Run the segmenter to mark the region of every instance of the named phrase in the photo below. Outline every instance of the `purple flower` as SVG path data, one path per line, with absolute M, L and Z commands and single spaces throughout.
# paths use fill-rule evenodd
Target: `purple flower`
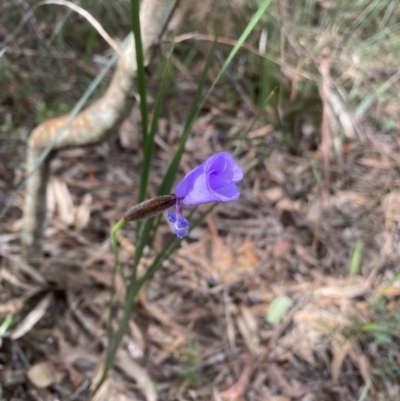
M 181 203 L 190 206 L 198 205 L 210 202 L 225 202 L 238 199 L 240 192 L 235 184 L 243 178 L 243 171 L 236 163 L 231 155 L 226 152 L 221 152 L 212 156 L 199 166 L 189 172 L 175 188 L 176 204 L 176 215 L 172 212 L 168 212 L 168 220 L 174 223 L 174 232 L 181 238 L 187 235 L 189 223 L 182 215 L 181 210 Z
M 205 162 L 188 173 L 180 183 L 176 186 L 175 191 L 176 197 L 181 199 L 184 204 L 190 206 L 211 202 L 224 202 L 238 199 L 240 193 L 235 183 L 239 181 L 243 178 L 243 171 L 236 163 L 231 155 L 225 152 L 220 152 L 209 158 Z

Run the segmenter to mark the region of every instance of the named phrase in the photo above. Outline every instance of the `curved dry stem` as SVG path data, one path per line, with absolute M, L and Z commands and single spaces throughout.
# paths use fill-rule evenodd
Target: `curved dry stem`
M 43 0 L 34 7 L 36 8 L 42 5 L 47 5 L 51 4 L 60 5 L 67 7 L 84 17 L 97 31 L 110 46 L 118 53 L 120 53 L 120 49 L 116 42 L 111 38 L 102 26 L 89 12 L 69 1 L 65 0 Z
M 56 141 L 53 147 L 53 151 L 32 175 L 27 183 L 25 201 L 23 213 L 22 244 L 22 251 L 23 257 L 31 262 L 38 262 L 42 256 L 42 245 L 46 214 L 46 192 L 50 160 L 57 150 L 75 147 L 97 144 L 109 137 L 127 116 L 134 102 L 134 84 L 137 67 L 136 62 L 134 41 L 132 34 L 125 48 L 119 56 L 117 67 L 111 82 L 105 94 L 91 105 L 77 115 L 68 124 L 68 115 L 51 119 L 41 124 L 33 130 L 28 142 L 27 163 L 27 174 L 32 173 L 36 167 L 39 155 L 43 149 L 59 135 Z M 145 65 L 149 65 L 152 58 L 154 48 L 158 44 L 176 5 L 177 0 L 143 0 L 140 14 Z M 63 132 L 60 136 L 59 133 L 62 128 Z

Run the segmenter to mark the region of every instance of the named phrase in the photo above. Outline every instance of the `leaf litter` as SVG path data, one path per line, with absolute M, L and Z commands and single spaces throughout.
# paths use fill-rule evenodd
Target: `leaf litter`
M 306 133 L 301 137 L 297 153 L 286 147 L 279 148 L 242 182 L 240 201 L 219 206 L 203 225 L 192 232 L 141 293 L 115 366 L 97 399 L 196 400 L 357 401 L 366 385 L 369 390 L 366 400 L 398 400 L 399 386 L 394 379 L 380 380 L 374 372 L 385 360 L 375 340 L 390 341 L 389 337 L 362 337 L 371 327 L 365 325 L 377 317 L 371 300 L 383 296 L 386 311 L 399 309 L 400 281 L 396 280 L 382 292 L 386 284 L 396 276 L 399 257 L 399 191 L 398 163 L 399 143 L 393 138 L 361 123 L 367 139 L 363 141 L 356 135 L 353 119 L 336 94 L 328 93 L 323 102 L 330 102 L 338 119 L 342 121 L 348 141 L 341 144 L 338 160 L 330 158 L 330 194 L 325 198 L 315 172 L 323 172 L 326 155 L 311 146 Z M 137 107 L 121 127 L 118 137 L 111 139 L 106 145 L 62 153 L 52 168 L 52 182 L 49 188 L 49 221 L 45 244 L 46 257 L 38 272 L 20 260 L 16 232 L 22 204 L 18 201 L 9 217 L 0 223 L 0 319 L 11 313 L 16 324 L 3 334 L 0 367 L 3 396 L 11 400 L 19 390 L 26 400 L 50 399 L 85 400 L 103 360 L 113 258 L 108 242 L 109 228 L 136 202 L 140 162 L 138 127 L 138 111 Z M 182 160 L 181 177 L 212 154 L 240 144 L 236 135 L 250 126 L 251 118 L 232 117 L 223 93 L 214 96 L 195 125 Z M 185 71 L 179 84 L 182 89 L 174 100 L 178 106 L 159 122 L 150 191 L 155 192 L 175 148 L 181 131 L 192 77 Z M 269 121 L 261 121 L 247 136 L 237 159 L 242 167 L 249 166 L 283 138 Z M 134 226 L 128 226 L 119 236 L 123 268 L 128 275 L 135 245 Z M 164 240 L 172 235 L 164 220 L 158 236 L 146 253 L 139 270 L 147 269 Z M 270 324 L 265 318 L 276 298 L 290 300 L 294 303 Z M 356 274 L 352 277 L 349 264 L 355 245 L 360 238 L 363 244 Z M 118 279 L 113 313 L 120 318 L 124 294 L 123 281 Z M 0 177 L 1 188 L 15 188 L 15 182 L 5 174 Z M 361 319 L 362 331 L 354 333 L 354 315 Z M 393 345 L 393 357 L 399 358 Z
M 140 295 L 130 331 L 126 334 L 119 357 L 108 383 L 114 392 L 152 400 L 156 397 L 153 385 L 155 381 L 159 399 L 178 399 L 185 394 L 186 399 L 256 400 L 261 399 L 332 399 L 354 400 L 356 390 L 371 380 L 371 362 L 368 351 L 339 331 L 352 325 L 350 316 L 365 308 L 390 274 L 377 260 L 382 234 L 386 239 L 397 234 L 398 217 L 393 206 L 396 192 L 371 211 L 372 197 L 377 195 L 378 182 L 368 186 L 368 171 L 374 172 L 375 166 L 361 166 L 355 161 L 347 167 L 359 182 L 353 192 L 340 190 L 340 180 L 331 182 L 335 192 L 330 201 L 331 221 L 321 221 L 317 254 L 312 247 L 316 220 L 310 216 L 310 206 L 320 198 L 310 187 L 305 198 L 294 201 L 294 191 L 302 190 L 293 180 L 311 183 L 312 169 L 304 167 L 304 159 L 290 157 L 286 162 L 284 153 L 279 153 L 279 171 L 259 169 L 248 178 L 239 203 L 219 207 L 164 265 Z M 98 157 L 97 148 L 87 149 L 86 161 L 77 162 L 73 173 L 80 182 L 64 176 L 61 157 L 54 180 L 64 181 L 63 190 L 72 199 L 58 205 L 65 211 L 51 216 L 46 243 L 47 259 L 41 268 L 35 284 L 42 288 L 42 297 L 35 309 L 30 301 L 23 308 L 21 302 L 30 284 L 29 271 L 21 269 L 15 273 L 23 285 L 15 286 L 16 281 L 8 278 L 13 273 L 11 259 L 4 252 L 2 282 L 6 289 L 2 296 L 3 315 L 10 312 L 23 319 L 3 345 L 6 356 L 12 349 L 12 341 L 18 341 L 23 354 L 29 351 L 32 367 L 25 369 L 30 382 L 44 391 L 58 392 L 58 385 L 70 394 L 93 377 L 94 361 L 100 362 L 106 331 L 107 296 L 113 267 L 113 259 L 106 241 L 108 228 L 133 202 L 132 187 L 121 178 L 119 182 L 109 170 L 125 168 L 127 175 L 138 158 L 128 157 L 121 164 L 119 142 L 114 140 L 104 163 L 94 165 L 95 176 L 88 172 L 87 162 Z M 295 306 L 305 295 L 308 301 L 292 314 L 278 312 L 283 324 L 277 333 L 265 318 L 276 297 L 293 300 Z M 129 227 L 119 237 L 122 248 L 121 259 L 127 273 L 134 248 L 133 228 Z M 359 235 L 365 241 L 359 275 L 351 278 L 348 259 Z M 185 349 L 193 340 L 198 350 L 195 385 L 186 378 Z M 183 165 L 190 165 L 214 150 L 198 136 L 193 136 L 199 153 L 185 154 Z M 84 212 L 86 225 L 76 227 L 70 205 L 80 204 L 90 208 Z M 117 285 L 116 312 L 118 316 L 123 300 L 123 283 Z M 399 296 L 395 285 L 383 294 L 397 301 Z M 55 344 L 43 354 L 43 334 Z M 150 249 L 143 261 L 143 269 L 150 263 L 155 253 Z M 369 212 L 368 223 L 357 227 L 357 219 Z M 354 223 L 357 234 L 348 229 L 344 215 Z M 387 251 L 385 264 L 394 263 L 394 255 Z M 171 235 L 165 223 L 160 232 L 160 237 Z M 247 166 L 249 162 L 244 151 L 238 162 Z M 379 383 L 373 383 L 369 392 L 379 394 Z M 9 369 L 16 369 L 9 358 L 2 364 Z M 159 160 L 165 164 L 164 150 L 159 148 Z M 354 387 L 346 384 L 350 378 L 358 385 Z M 77 399 L 85 399 L 87 388 Z M 53 361 L 58 361 L 56 370 L 51 368 Z M 259 190 L 253 191 L 254 184 L 259 185 Z M 374 280 L 367 279 L 374 272 Z

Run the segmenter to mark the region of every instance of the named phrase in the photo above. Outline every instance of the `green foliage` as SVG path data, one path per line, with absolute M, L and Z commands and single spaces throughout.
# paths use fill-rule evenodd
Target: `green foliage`
M 350 275 L 353 277 L 359 274 L 361 264 L 362 248 L 362 239 L 358 238 L 354 247 L 350 261 Z
M 60 100 L 57 99 L 52 103 L 51 108 L 48 108 L 44 102 L 38 102 L 35 106 L 35 118 L 37 125 L 49 119 L 68 113 L 69 110 L 69 106 Z
M 14 317 L 12 313 L 8 313 L 3 321 L 0 325 L 0 345 L 1 343 L 1 339 L 12 324 L 14 319 Z
M 385 302 L 381 302 L 373 306 L 374 312 L 372 319 L 364 319 L 360 316 L 352 316 L 352 325 L 347 329 L 342 332 L 346 338 L 357 339 L 360 344 L 365 347 L 365 351 L 368 355 L 369 348 L 373 350 L 370 359 L 372 379 L 381 381 L 384 385 L 385 380 L 396 380 L 400 373 L 400 368 L 396 355 L 399 355 L 400 349 L 400 312 L 397 310 L 387 310 Z M 370 348 L 373 343 L 374 347 Z
M 193 387 L 197 387 L 202 377 L 201 366 L 200 367 L 201 359 L 200 350 L 199 346 L 192 340 L 188 342 L 187 346 L 184 350 L 184 354 L 183 367 L 182 373 L 189 385 Z
M 17 132 L 17 125 L 13 122 L 12 115 L 10 114 L 6 114 L 3 121 L 1 122 L 0 123 L 0 136 L 2 137 L 6 135 L 8 136 L 9 135 L 15 132 Z
M 293 305 L 293 301 L 288 297 L 277 297 L 273 299 L 273 300 L 266 315 L 266 321 L 271 324 L 274 324 L 279 323 L 292 306 Z

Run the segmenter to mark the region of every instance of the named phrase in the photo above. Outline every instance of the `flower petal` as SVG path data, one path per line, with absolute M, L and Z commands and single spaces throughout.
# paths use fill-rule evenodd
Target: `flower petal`
M 176 213 L 175 213 L 170 210 L 168 210 L 167 214 L 167 218 L 171 223 L 175 223 L 177 219 Z
M 180 218 L 182 219 L 176 221 L 174 225 L 174 233 L 180 238 L 182 238 L 188 235 L 189 229 L 189 224 L 188 220 L 184 217 Z
M 187 195 L 183 197 L 182 201 L 185 205 L 189 206 L 218 201 L 218 199 L 213 192 L 209 190 L 206 180 L 206 174 L 202 174 L 197 177 L 195 181 L 190 184 L 194 184 L 193 185 L 190 191 L 188 191 Z
M 229 180 L 227 180 L 215 175 L 211 175 L 208 180 L 209 184 L 209 188 L 218 201 L 230 201 L 238 199 L 240 193 L 236 185 Z
M 178 198 L 184 198 L 189 192 L 193 190 L 194 184 L 196 180 L 200 175 L 204 173 L 204 163 L 194 169 L 186 175 L 180 183 L 176 186 L 175 191 L 175 196 Z
M 243 178 L 243 171 L 236 163 L 232 156 L 226 152 L 219 152 L 209 158 L 202 164 L 187 174 L 179 184 L 175 187 L 175 194 L 178 199 L 182 199 L 183 204 L 190 206 L 211 202 L 220 201 L 228 201 L 237 199 L 240 195 L 235 183 L 239 181 Z

